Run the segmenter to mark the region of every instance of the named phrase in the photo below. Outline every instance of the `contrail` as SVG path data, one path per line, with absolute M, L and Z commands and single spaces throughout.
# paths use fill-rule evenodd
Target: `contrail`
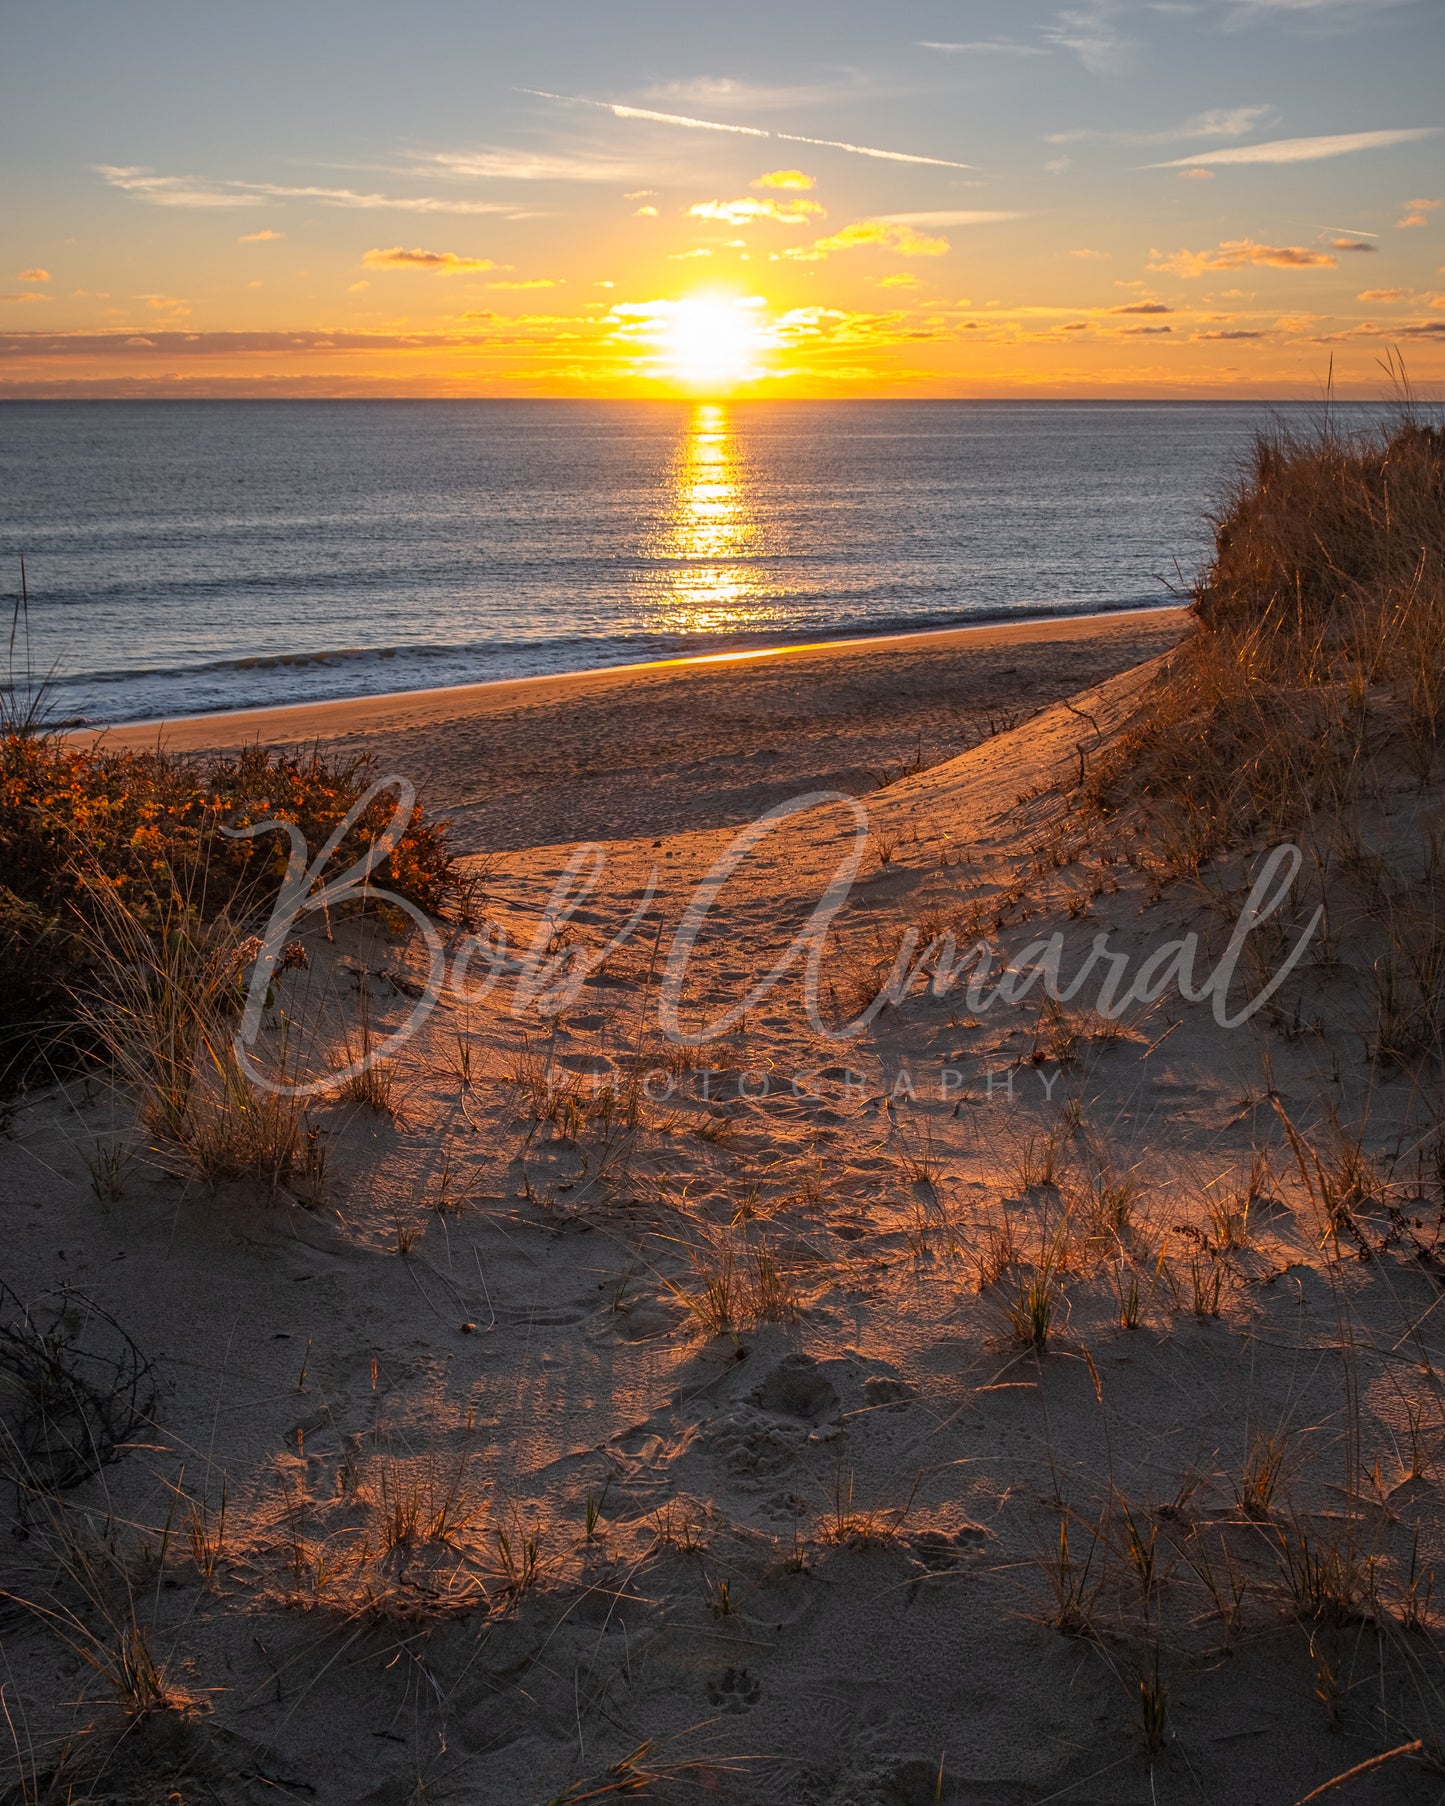
M 514 91 L 573 104 L 582 104 L 605 110 L 619 118 L 648 120 L 691 128 L 765 138 L 772 135 L 759 128 L 701 120 L 690 116 L 676 115 L 614 103 L 607 103 L 580 97 L 565 96 L 548 91 L 520 88 Z
M 863 146 L 842 141 L 825 140 L 793 134 L 780 132 L 773 134 L 766 134 L 781 140 L 837 149 L 872 158 L 961 169 L 974 169 L 974 165 L 934 157 Z
M 668 113 L 523 87 L 513 91 L 572 104 L 581 104 L 607 111 L 617 118 L 643 120 L 696 129 L 838 149 L 848 153 L 878 159 L 959 169 L 974 169 L 974 165 L 945 159 L 783 132 L 774 132 L 755 127 L 704 120 L 695 117 Z

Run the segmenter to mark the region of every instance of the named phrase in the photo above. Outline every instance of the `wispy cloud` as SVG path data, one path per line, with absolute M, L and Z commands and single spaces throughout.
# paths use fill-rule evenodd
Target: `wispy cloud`
M 803 225 L 824 213 L 822 206 L 806 199 L 782 202 L 752 197 L 745 197 L 734 201 L 707 201 L 694 204 L 687 209 L 689 217 L 723 222 L 735 227 L 745 226 L 760 220 L 767 220 L 786 225 Z
M 1289 164 L 1322 160 L 1366 150 L 1384 148 L 1433 137 L 1441 131 L 1441 127 L 1421 127 L 1338 134 L 1267 141 L 1257 144 L 1196 153 L 1186 157 L 1149 166 L 1156 168 L 1175 168 L 1198 164 Z
M 537 182 L 610 182 L 635 180 L 642 172 L 635 163 L 616 158 L 545 153 L 496 147 L 484 147 L 465 151 L 413 154 L 411 162 L 419 169 L 466 180 Z
M 197 182 L 189 178 L 162 176 L 146 166 L 92 165 L 93 169 L 108 185 L 154 205 L 183 208 L 224 208 L 247 207 L 259 204 L 261 198 L 253 193 L 239 192 L 211 183 Z
M 832 140 L 729 122 L 721 122 L 697 117 L 527 88 L 518 91 L 554 101 L 600 109 L 620 119 L 661 123 L 685 129 L 700 130 L 830 148 L 875 159 L 959 169 L 973 169 L 974 165 L 941 158 L 863 145 L 847 141 Z
M 1028 44 L 1016 40 L 991 39 L 963 41 L 918 41 L 917 47 L 947 54 L 997 55 L 1023 57 L 1040 57 L 1048 54 L 1047 50 L 1040 46 Z
M 729 77 L 703 76 L 685 80 L 655 84 L 643 91 L 642 99 L 665 106 L 700 107 L 710 110 L 723 109 L 778 111 L 834 102 L 856 96 L 859 90 L 859 82 L 820 84 L 768 84 L 748 82 Z
M 1306 18 L 1342 18 L 1352 22 L 1370 20 L 1374 14 L 1397 6 L 1414 4 L 1416 0 L 1229 0 L 1229 22 L 1237 25 L 1290 15 Z
M 1375 253 L 1379 250 L 1377 245 L 1357 239 L 1348 237 L 1333 237 L 1330 242 L 1333 249 L 1346 253 Z
M 1153 270 L 1172 273 L 1187 277 L 1197 277 L 1208 272 L 1262 266 L 1288 269 L 1337 267 L 1337 259 L 1325 252 L 1296 246 L 1272 246 L 1245 239 L 1222 242 L 1217 248 L 1198 252 L 1183 250 L 1168 255 L 1151 250 L 1149 266 Z
M 1209 109 L 1175 125 L 1155 130 L 1125 129 L 1080 129 L 1048 134 L 1044 142 L 1063 143 L 1099 139 L 1126 145 L 1159 145 L 1199 138 L 1228 138 L 1245 136 L 1273 117 L 1276 109 L 1266 103 L 1231 108 Z
M 1134 41 L 1121 32 L 1118 22 L 1123 10 L 1120 0 L 1091 0 L 1090 4 L 1061 10 L 1052 22 L 1042 29 L 1046 42 L 1074 53 L 1086 69 L 1095 74 L 1110 75 L 1123 73 L 1133 61 Z
M 1406 213 L 1396 223 L 1397 228 L 1425 227 L 1428 223 L 1428 214 L 1445 204 L 1441 199 L 1417 198 L 1405 202 Z
M 270 242 L 285 239 L 286 233 L 269 228 L 265 228 L 255 232 L 239 235 L 237 243 L 251 243 Z
M 47 283 L 52 280 L 51 273 L 47 270 L 38 266 L 18 272 L 17 280 L 27 283 Z
M 361 260 L 364 267 L 375 269 L 419 271 L 445 276 L 488 271 L 501 267 L 493 259 L 469 257 L 450 251 L 436 251 L 419 248 L 408 249 L 398 246 L 387 248 L 373 248 L 366 251 Z
M 554 339 L 559 329 L 570 332 L 593 328 L 595 323 L 582 317 L 537 315 L 505 316 L 487 314 L 475 318 L 497 323 L 488 331 L 397 332 L 330 329 L 184 331 L 168 329 L 162 324 L 141 334 L 125 327 L 106 332 L 39 333 L 18 331 L 0 335 L 0 357 L 85 355 L 116 352 L 144 352 L 191 358 L 249 352 L 274 352 L 303 355 L 314 352 L 387 350 L 420 352 L 462 346 Z
M 1135 303 L 1118 306 L 1108 310 L 1111 314 L 1122 315 L 1156 315 L 1172 313 L 1176 310 L 1166 304 L 1155 301 L 1143 301 Z
M 146 166 L 92 165 L 108 185 L 151 205 L 188 209 L 222 209 L 257 206 L 276 199 L 310 200 L 329 206 L 365 210 L 393 210 L 441 214 L 502 214 L 520 218 L 514 203 L 480 201 L 429 196 L 396 196 L 337 188 L 283 185 L 227 179 L 211 180 L 160 175 Z

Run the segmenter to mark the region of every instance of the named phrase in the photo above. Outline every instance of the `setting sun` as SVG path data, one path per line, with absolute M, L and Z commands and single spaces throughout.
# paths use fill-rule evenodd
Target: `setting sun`
M 657 316 L 657 350 L 662 374 L 691 389 L 712 392 L 725 391 L 761 376 L 760 360 L 765 343 L 761 320 L 764 303 L 760 297 L 699 295 L 667 304 L 667 311 Z

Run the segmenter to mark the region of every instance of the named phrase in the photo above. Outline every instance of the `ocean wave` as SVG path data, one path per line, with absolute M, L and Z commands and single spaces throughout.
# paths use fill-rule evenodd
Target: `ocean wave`
M 833 640 L 881 637 L 1011 621 L 1061 619 L 1170 604 L 1171 597 L 1152 591 L 1105 602 L 963 609 L 833 619 L 767 630 L 679 633 L 633 632 L 524 638 L 508 641 L 419 643 L 413 645 L 284 650 L 176 665 L 58 674 L 48 687 L 67 725 L 106 725 L 215 712 L 262 708 L 296 702 L 357 699 L 516 678 L 568 674 L 658 659 L 691 657 Z

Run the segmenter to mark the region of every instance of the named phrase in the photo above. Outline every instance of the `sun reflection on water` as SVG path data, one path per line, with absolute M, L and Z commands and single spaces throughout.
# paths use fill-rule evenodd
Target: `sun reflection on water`
M 704 634 L 762 624 L 774 616 L 751 563 L 761 549 L 761 533 L 725 406 L 703 403 L 695 408 L 673 463 L 671 509 L 650 550 L 661 569 L 656 571 L 650 611 L 653 625 L 664 631 Z

